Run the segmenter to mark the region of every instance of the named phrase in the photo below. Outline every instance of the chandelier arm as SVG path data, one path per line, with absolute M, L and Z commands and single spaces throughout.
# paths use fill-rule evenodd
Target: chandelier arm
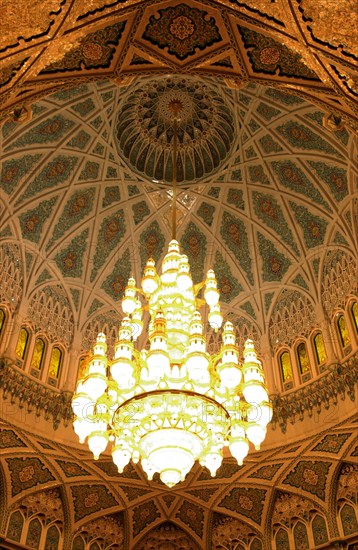
M 227 420 L 230 420 L 230 414 L 223 405 L 214 399 L 204 394 L 188 390 L 166 389 L 164 390 L 156 390 L 139 394 L 132 397 L 121 403 L 113 414 L 112 423 L 116 414 L 123 408 L 128 405 L 139 401 L 148 396 L 163 396 L 167 394 L 176 395 L 184 395 L 196 397 L 200 398 L 201 400 L 213 405 L 218 408 L 222 410 Z

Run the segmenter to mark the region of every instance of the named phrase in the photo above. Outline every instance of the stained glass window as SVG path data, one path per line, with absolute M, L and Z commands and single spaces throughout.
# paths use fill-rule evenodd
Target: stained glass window
M 344 314 L 340 315 L 337 322 L 340 336 L 341 340 L 342 346 L 345 347 L 349 344 L 350 344 L 350 336 L 348 330 L 348 329 L 344 315 L 342 315 Z
M 31 361 L 31 367 L 40 370 L 44 354 L 45 346 L 45 341 L 40 338 L 36 338 L 34 349 Z
M 292 367 L 291 362 L 290 355 L 288 351 L 284 351 L 280 356 L 281 375 L 283 380 L 283 382 L 287 382 L 293 379 Z
M 354 302 L 351 309 L 353 317 L 353 318 L 357 332 L 358 332 L 358 303 L 356 302 Z
M 318 365 L 322 364 L 327 360 L 327 356 L 324 344 L 322 335 L 321 333 L 317 333 L 314 338 L 314 346 L 316 354 Z
M 49 370 L 49 376 L 54 378 L 58 378 L 61 364 L 62 354 L 61 350 L 57 347 L 53 347 L 51 354 Z
M 16 347 L 15 353 L 20 359 L 24 358 L 27 346 L 29 334 L 27 330 L 23 327 L 20 331 Z
M 298 362 L 299 360 L 300 373 L 303 374 L 310 371 L 310 366 L 308 354 L 306 345 L 303 342 L 298 345 L 297 350 Z
M 1 308 L 0 310 L 0 334 L 1 334 L 5 321 L 5 313 Z

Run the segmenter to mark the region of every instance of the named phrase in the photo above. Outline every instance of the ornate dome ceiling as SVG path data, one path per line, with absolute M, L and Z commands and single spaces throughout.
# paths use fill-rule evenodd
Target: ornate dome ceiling
M 152 158 L 149 151 L 156 151 L 154 139 L 170 139 L 171 126 L 165 111 L 165 102 L 173 95 L 187 101 L 187 113 L 192 109 L 193 118 L 183 120 L 183 164 L 199 176 L 199 168 L 208 172 L 199 182 L 191 180 L 179 193 L 177 206 L 178 236 L 183 250 L 188 254 L 195 283 L 200 281 L 209 267 L 213 266 L 217 274 L 223 303 L 229 305 L 230 314 L 255 337 L 265 335 L 278 300 L 300 296 L 312 313 L 320 299 L 326 252 L 339 249 L 348 262 L 356 245 L 354 230 L 354 185 L 356 174 L 354 140 L 348 129 L 332 132 L 323 127 L 324 113 L 301 98 L 251 83 L 241 90 L 231 90 L 208 79 L 165 79 L 149 80 L 144 77 L 127 87 L 118 87 L 106 80 L 53 94 L 33 105 L 32 120 L 21 124 L 6 122 L 2 128 L 3 158 L 1 177 L 1 238 L 13 247 L 20 243 L 18 262 L 22 267 L 25 298 L 32 304 L 39 292 L 56 293 L 67 303 L 73 319 L 67 328 L 77 340 L 84 331 L 83 346 L 88 346 L 99 321 L 112 326 L 118 324 L 118 302 L 131 272 L 139 280 L 148 255 L 160 261 L 171 235 L 171 190 L 153 182 L 157 173 L 151 170 L 147 177 L 139 172 L 149 171 L 150 158 L 154 159 L 153 170 L 171 170 L 161 162 L 164 146 Z M 201 163 L 193 161 L 194 125 L 205 127 L 211 121 L 221 131 L 198 139 L 202 148 L 196 150 Z M 214 173 L 214 148 L 218 152 L 220 139 L 223 153 L 219 172 Z M 139 129 L 139 113 L 143 111 L 150 115 Z M 148 139 L 141 128 L 156 123 Z M 132 117 L 137 118 L 137 123 L 124 128 Z M 143 110 L 135 108 L 139 101 Z
M 116 136 L 118 149 L 121 156 L 136 171 L 158 182 L 171 183 L 173 179 L 173 146 L 175 117 L 171 108 L 175 103 L 181 108 L 177 123 L 178 152 L 177 161 L 177 183 L 192 183 L 218 171 L 227 157 L 232 147 L 236 131 L 233 113 L 226 101 L 222 90 L 212 82 L 203 83 L 197 79 L 190 77 L 172 77 L 152 80 L 136 87 L 124 101 L 120 102 L 117 118 Z

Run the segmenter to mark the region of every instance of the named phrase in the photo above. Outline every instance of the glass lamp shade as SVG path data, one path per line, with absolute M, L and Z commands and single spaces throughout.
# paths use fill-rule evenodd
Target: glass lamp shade
M 216 331 L 220 329 L 222 325 L 223 319 L 223 318 L 220 311 L 220 307 L 217 303 L 216 305 L 212 306 L 209 313 L 208 318 L 210 326 Z
M 212 477 L 215 477 L 217 471 L 220 466 L 221 466 L 223 458 L 222 454 L 218 452 L 213 452 L 206 454 L 205 459 L 201 460 L 200 463 L 203 467 L 204 465 L 209 470 Z
M 189 289 L 192 285 L 192 280 L 189 274 L 189 272 L 183 271 L 179 271 L 177 278 L 177 285 L 179 290 L 183 292 L 184 292 Z
M 132 361 L 125 359 L 115 359 L 112 363 L 110 369 L 112 377 L 117 383 L 119 387 L 123 387 L 123 383 L 131 378 L 133 374 L 133 365 Z
M 245 399 L 249 404 L 256 405 L 268 400 L 268 395 L 267 391 L 262 383 L 254 380 L 254 381 L 245 382 L 243 388 L 243 394 Z
M 91 400 L 87 393 L 81 392 L 82 393 L 77 393 L 73 396 L 72 400 L 72 404 L 71 404 L 73 412 L 77 417 L 82 418 L 86 415 L 86 411 L 88 407 L 88 404 Z
M 149 296 L 153 294 L 157 289 L 158 287 L 158 283 L 156 279 L 153 275 L 147 275 L 146 274 L 142 280 L 142 289 L 145 294 L 145 295 Z
M 131 454 L 128 449 L 123 449 L 123 447 L 119 445 L 115 445 L 112 449 L 112 457 L 113 461 L 116 465 L 119 473 L 122 473 L 124 468 L 129 462 L 131 458 Z
M 217 370 L 219 374 L 221 383 L 225 388 L 232 389 L 236 387 L 240 384 L 242 377 L 242 373 L 238 366 L 234 363 L 223 363 L 218 366 Z
M 249 451 L 249 444 L 248 440 L 244 437 L 235 437 L 230 440 L 229 447 L 231 454 L 237 461 L 240 466 L 241 466 Z
M 146 360 L 149 373 L 149 380 L 159 379 L 165 375 L 163 374 L 169 374 L 170 367 L 170 363 L 169 359 L 168 352 L 161 350 L 149 350 Z
M 186 366 L 188 375 L 190 379 L 194 381 L 201 382 L 205 382 L 209 381 L 209 374 L 208 370 L 209 360 L 205 352 L 194 352 L 187 355 Z
M 202 443 L 199 437 L 195 434 L 191 432 L 175 428 L 166 428 L 146 434 L 141 440 L 140 445 L 141 455 L 145 457 L 151 470 L 158 472 L 163 483 L 170 487 L 184 479 L 185 475 L 189 472 L 202 450 Z
M 83 444 L 86 438 L 92 431 L 92 424 L 85 418 L 81 418 L 77 417 L 75 421 L 73 423 L 74 430 L 76 434 L 79 438 L 80 443 Z
M 266 427 L 269 422 L 271 421 L 273 413 L 272 406 L 269 402 L 264 402 L 259 405 L 248 408 L 247 415 L 248 422 L 254 422 L 258 424 L 263 427 Z
M 253 423 L 248 425 L 246 429 L 246 435 L 250 442 L 254 444 L 256 450 L 259 450 L 261 444 L 264 440 L 266 436 L 266 427 L 261 426 L 255 423 Z
M 218 290 L 214 287 L 207 287 L 204 293 L 204 296 L 207 304 L 211 307 L 212 307 L 218 304 L 219 298 L 219 294 Z
M 123 312 L 127 315 L 130 315 L 135 311 L 136 307 L 136 300 L 134 296 L 125 296 L 122 300 L 122 308 Z
M 105 451 L 108 443 L 109 436 L 107 431 L 98 431 L 91 433 L 88 437 L 88 444 L 89 448 L 93 454 L 95 460 L 98 460 L 100 454 Z
M 105 391 L 107 387 L 107 379 L 105 376 L 98 374 L 94 374 L 86 377 L 83 383 L 83 389 L 88 395 L 92 400 L 96 401 Z

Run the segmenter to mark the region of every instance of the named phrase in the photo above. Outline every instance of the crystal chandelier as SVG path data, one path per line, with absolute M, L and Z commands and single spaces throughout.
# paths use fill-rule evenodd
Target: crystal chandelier
M 258 449 L 266 436 L 266 428 L 272 417 L 272 407 L 269 400 L 262 367 L 251 340 L 246 340 L 241 363 L 232 322 L 226 322 L 223 327 L 221 349 L 212 356 L 207 352 L 203 321 L 199 309 L 204 306 L 208 307 L 208 323 L 216 332 L 222 324 L 217 283 L 213 269 L 209 270 L 205 281 L 197 285 L 193 285 L 187 256 L 181 254 L 176 237 L 176 130 L 180 105 L 173 101 L 174 127 L 173 196 L 173 236 L 162 264 L 161 274 L 157 273 L 154 259 L 148 259 L 139 290 L 133 277 L 129 279 L 122 301 L 122 307 L 124 314 L 114 348 L 114 356 L 111 360 L 106 356 L 107 348 L 105 334 L 99 333 L 86 369 L 78 382 L 72 405 L 75 416 L 74 429 L 82 444 L 86 441 L 96 460 L 111 441 L 112 459 L 121 473 L 130 460 L 140 463 L 150 480 L 156 472 L 169 488 L 183 480 L 197 459 L 214 476 L 222 461 L 224 445 L 228 447 L 240 466 L 249 451 L 249 441 Z M 134 346 L 143 331 L 143 311 L 149 311 L 150 319 L 148 327 L 149 349 L 139 350 Z M 203 300 L 197 294 L 203 289 Z

